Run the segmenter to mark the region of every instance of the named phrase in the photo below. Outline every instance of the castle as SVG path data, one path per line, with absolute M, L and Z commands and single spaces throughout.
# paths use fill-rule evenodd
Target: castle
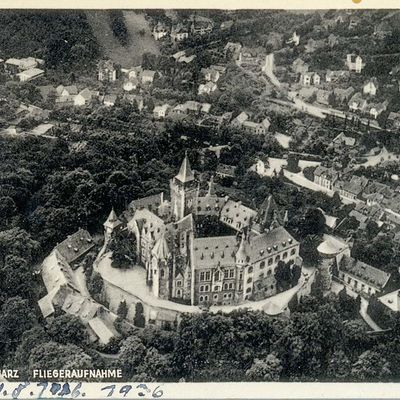
M 201 196 L 198 182 L 192 170 L 186 155 L 178 173 L 170 182 L 170 201 L 164 199 L 163 193 L 133 201 L 124 215 L 126 223 L 122 224 L 113 210 L 104 225 L 106 241 L 111 240 L 114 232 L 118 229 L 126 229 L 134 235 L 139 263 L 146 269 L 146 280 L 154 295 L 163 299 L 195 305 L 234 305 L 250 300 L 260 300 L 276 294 L 277 290 L 274 273 L 279 261 L 297 264 L 301 262 L 299 255 L 299 243 L 283 228 L 288 216 L 279 210 L 272 196 L 268 197 L 257 211 L 227 197 L 221 197 L 216 194 L 213 179 L 209 181 L 207 193 Z M 210 216 L 219 224 L 225 225 L 232 234 L 223 236 L 200 237 L 196 233 L 196 222 Z

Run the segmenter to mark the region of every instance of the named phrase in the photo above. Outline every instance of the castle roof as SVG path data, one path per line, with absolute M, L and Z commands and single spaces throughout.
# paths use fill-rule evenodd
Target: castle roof
M 94 246 L 93 240 L 89 232 L 83 229 L 79 229 L 77 232 L 70 236 L 61 243 L 56 246 L 56 249 L 67 262 L 70 263 L 77 259 L 84 254 Z
M 191 169 L 190 163 L 188 158 L 186 154 L 185 157 L 181 165 L 179 172 L 175 177 L 177 179 L 181 182 L 184 183 L 189 182 L 194 180 L 194 175 Z
M 166 261 L 168 258 L 170 253 L 169 248 L 164 235 L 161 235 L 155 244 L 152 251 L 153 255 L 154 255 L 160 260 Z
M 260 208 L 258 212 L 257 218 L 257 222 L 263 227 L 269 229 L 274 221 L 275 219 L 279 224 L 283 224 L 283 220 L 279 212 L 278 208 L 272 194 L 265 199 Z
M 241 204 L 241 202 L 237 202 L 232 200 L 228 200 L 222 209 L 221 213 L 221 217 L 222 221 L 227 222 L 232 226 L 238 227 L 238 229 L 242 229 L 244 227 L 249 225 L 251 219 L 257 215 L 257 212 L 248 207 Z
M 235 266 L 237 248 L 238 242 L 236 236 L 221 236 L 219 237 L 215 237 L 195 238 L 193 242 L 194 254 L 194 265 L 196 269 L 209 268 L 217 266 Z
M 118 218 L 113 208 L 112 209 L 105 223 L 104 222 L 104 227 L 107 227 L 113 229 L 121 225 L 122 223 Z

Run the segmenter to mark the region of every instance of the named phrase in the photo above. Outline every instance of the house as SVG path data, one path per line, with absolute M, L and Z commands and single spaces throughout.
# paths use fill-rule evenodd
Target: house
M 163 119 L 166 117 L 167 113 L 170 108 L 170 105 L 168 104 L 162 104 L 164 105 L 154 107 L 153 114 L 154 118 L 159 119 Z
M 248 133 L 255 134 L 265 134 L 268 129 L 270 125 L 269 119 L 265 119 L 262 123 L 257 123 L 250 121 L 244 121 L 241 127 L 242 129 Z
M 386 111 L 388 104 L 389 104 L 387 100 L 386 101 L 379 103 L 377 103 L 369 104 L 368 109 L 369 107 L 369 114 L 375 119 L 377 119 L 380 114 L 385 111 Z
M 309 67 L 302 59 L 298 58 L 292 63 L 292 70 L 297 74 L 303 74 L 307 72 L 308 72 Z
M 333 93 L 332 91 L 319 89 L 317 92 L 316 97 L 317 95 L 317 102 L 323 105 L 329 106 L 333 98 Z
M 370 295 L 379 294 L 385 287 L 391 276 L 390 274 L 383 271 L 361 261 L 346 255 L 338 257 L 338 262 L 339 278 L 344 284 L 357 293 L 362 293 L 366 295 Z
M 144 84 L 152 84 L 154 80 L 156 71 L 147 70 L 143 70 L 143 71 L 141 74 L 141 82 Z
M 202 17 L 198 16 L 194 16 L 193 19 L 190 29 L 191 29 L 191 33 L 195 35 L 203 35 L 211 33 L 213 29 L 214 25 L 213 21 L 207 18 Z
M 124 97 L 125 100 L 131 104 L 137 106 L 139 112 L 141 112 L 143 110 L 144 106 L 144 101 L 143 97 L 139 95 L 127 94 Z
M 134 77 L 124 82 L 123 87 L 124 90 L 126 91 L 130 91 L 135 90 L 138 88 L 139 84 L 139 82 L 137 78 Z
M 13 58 L 7 59 L 4 63 L 5 68 L 6 72 L 13 74 L 30 69 L 32 69 L 38 67 L 38 65 L 42 65 L 45 61 L 31 57 L 26 57 L 28 58 L 20 58 L 22 59 Z
M 400 113 L 394 112 L 390 112 L 388 116 L 386 124 L 387 128 L 392 129 L 400 129 Z
M 336 82 L 348 80 L 350 78 L 350 74 L 349 71 L 342 70 L 338 70 L 330 71 L 332 70 L 327 70 L 325 77 L 326 82 L 330 83 L 332 82 Z
M 117 95 L 111 94 L 109 94 L 104 96 L 103 103 L 104 105 L 109 107 L 114 106 L 117 99 Z
M 215 83 L 219 80 L 220 76 L 220 75 L 219 71 L 212 68 L 202 68 L 201 71 L 206 81 L 211 81 Z
M 115 63 L 111 60 L 103 60 L 98 63 L 98 79 L 99 81 L 110 82 L 114 82 L 120 78 L 121 70 L 121 66 Z
M 184 63 L 183 62 L 187 64 L 191 63 L 196 57 L 196 55 L 194 54 L 190 56 L 183 56 L 178 59 L 180 60 L 176 60 L 180 63 Z
M 321 79 L 319 74 L 312 72 L 305 72 L 305 73 L 301 75 L 301 84 L 305 86 L 315 85 L 319 85 Z
M 363 93 L 367 95 L 375 96 L 378 88 L 378 82 L 376 78 L 372 78 L 372 79 L 365 83 L 363 87 Z
M 44 101 L 46 101 L 50 98 L 48 97 L 55 97 L 56 95 L 56 90 L 54 86 L 52 85 L 44 85 L 36 87 L 39 89 L 41 96 Z
M 336 149 L 337 150 L 343 149 L 345 147 L 354 147 L 356 143 L 356 139 L 351 137 L 346 136 L 342 131 L 341 133 L 334 138 L 332 142 L 332 147 Z
M 347 54 L 346 60 L 346 64 L 349 70 L 360 74 L 365 65 L 361 56 L 353 54 Z
M 247 120 L 248 120 L 249 116 L 245 112 L 241 112 L 238 116 L 233 119 L 231 123 L 233 127 L 238 127 L 242 126 L 243 123 Z
M 205 84 L 200 84 L 199 86 L 198 93 L 199 95 L 204 94 L 209 94 L 213 92 L 217 89 L 217 85 L 213 82 L 210 81 Z
M 291 38 L 287 40 L 286 44 L 295 44 L 293 45 L 298 46 L 300 42 L 300 36 L 294 31 Z
M 348 104 L 350 110 L 355 112 L 358 111 L 362 112 L 366 109 L 368 104 L 366 100 L 363 98 L 361 93 L 355 93 L 351 98 Z
M 25 70 L 16 74 L 16 75 L 19 79 L 21 82 L 25 82 L 33 80 L 38 78 L 44 75 L 44 70 L 37 68 L 30 68 L 32 69 Z
M 338 191 L 341 196 L 350 200 L 354 200 L 359 199 L 364 189 L 368 183 L 368 179 L 363 176 L 359 177 L 353 175 L 350 180 L 341 181 L 337 180 L 333 187 L 335 191 Z
M 229 30 L 231 29 L 234 23 L 234 21 L 233 20 L 229 20 L 227 21 L 223 21 L 220 26 L 220 28 L 222 31 Z
M 82 90 L 74 97 L 74 105 L 77 106 L 82 106 L 86 105 L 90 103 L 95 94 L 94 92 L 87 88 L 86 88 Z
M 56 92 L 58 96 L 63 97 L 74 96 L 78 94 L 78 88 L 74 85 L 66 86 L 60 85 L 56 88 Z
M 161 22 L 158 22 L 154 27 L 152 33 L 152 34 L 155 39 L 155 40 L 159 40 L 169 34 L 169 30 L 166 26 L 166 25 Z
M 142 72 L 142 67 L 140 66 L 136 66 L 125 70 L 123 70 L 127 76 L 128 80 L 139 79 L 140 75 Z
M 248 66 L 258 66 L 260 61 L 260 52 L 264 52 L 264 49 L 243 47 L 240 51 L 239 54 L 238 58 L 235 63 L 239 66 L 245 65 Z
M 182 41 L 189 38 L 189 31 L 187 27 L 182 24 L 178 24 L 178 25 L 172 27 L 171 34 L 171 39 L 174 41 Z
M 52 133 L 54 126 L 55 125 L 51 124 L 47 123 L 49 124 L 41 124 L 32 129 L 29 133 L 29 134 L 37 136 L 42 136 L 47 135 L 48 137 L 50 133 Z
M 242 44 L 233 42 L 229 42 L 225 45 L 224 50 L 224 55 L 226 56 L 229 54 L 231 54 L 233 58 L 234 59 L 238 59 L 240 52 L 242 48 Z
M 227 178 L 234 178 L 235 176 L 236 167 L 234 166 L 219 163 L 216 170 L 216 175 L 223 178 L 229 177 Z
M 333 186 L 337 180 L 338 178 L 338 173 L 332 169 L 321 166 L 319 166 L 315 169 L 314 174 L 314 183 L 327 189 L 332 190 L 333 190 Z
M 348 87 L 347 89 L 337 88 L 334 89 L 333 92 L 334 97 L 337 103 L 342 104 L 348 103 L 353 94 L 354 94 L 355 90 L 353 87 Z

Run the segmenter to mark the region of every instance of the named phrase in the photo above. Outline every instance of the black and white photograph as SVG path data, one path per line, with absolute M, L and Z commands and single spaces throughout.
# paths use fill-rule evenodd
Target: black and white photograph
M 346 382 L 361 383 L 400 382 L 400 10 L 388 9 L 275 10 L 271 9 L 167 9 L 41 9 L 0 9 L 0 382 L 83 382 L 206 383 L 213 382 Z

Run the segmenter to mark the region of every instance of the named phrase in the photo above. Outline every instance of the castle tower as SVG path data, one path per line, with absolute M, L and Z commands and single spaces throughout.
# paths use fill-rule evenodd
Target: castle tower
M 155 243 L 153 248 L 151 252 L 151 267 L 152 289 L 154 295 L 161 298 L 165 299 L 169 299 L 170 295 L 170 281 L 171 275 L 170 264 L 171 254 L 167 243 L 163 234 Z
M 207 196 L 212 197 L 216 196 L 215 186 L 213 178 L 213 176 L 211 176 L 210 180 L 208 185 L 209 185 L 208 189 Z
M 107 243 L 112 237 L 113 233 L 121 229 L 122 223 L 118 218 L 114 210 L 114 208 L 113 207 L 107 219 L 103 225 L 104 229 L 105 242 Z
M 236 254 L 236 281 L 235 300 L 236 304 L 240 302 L 244 299 L 242 292 L 246 290 L 244 282 L 246 282 L 248 273 L 248 268 L 246 268 L 250 259 L 246 247 L 247 240 L 245 232 L 243 232 L 238 250 Z M 248 286 L 250 286 L 252 292 L 252 284 Z M 253 275 L 250 273 L 251 277 Z
M 187 155 L 185 157 L 180 168 L 179 172 L 170 182 L 170 183 L 172 214 L 175 220 L 180 220 L 185 216 L 193 212 L 196 203 L 198 192 L 197 183 L 191 168 Z

